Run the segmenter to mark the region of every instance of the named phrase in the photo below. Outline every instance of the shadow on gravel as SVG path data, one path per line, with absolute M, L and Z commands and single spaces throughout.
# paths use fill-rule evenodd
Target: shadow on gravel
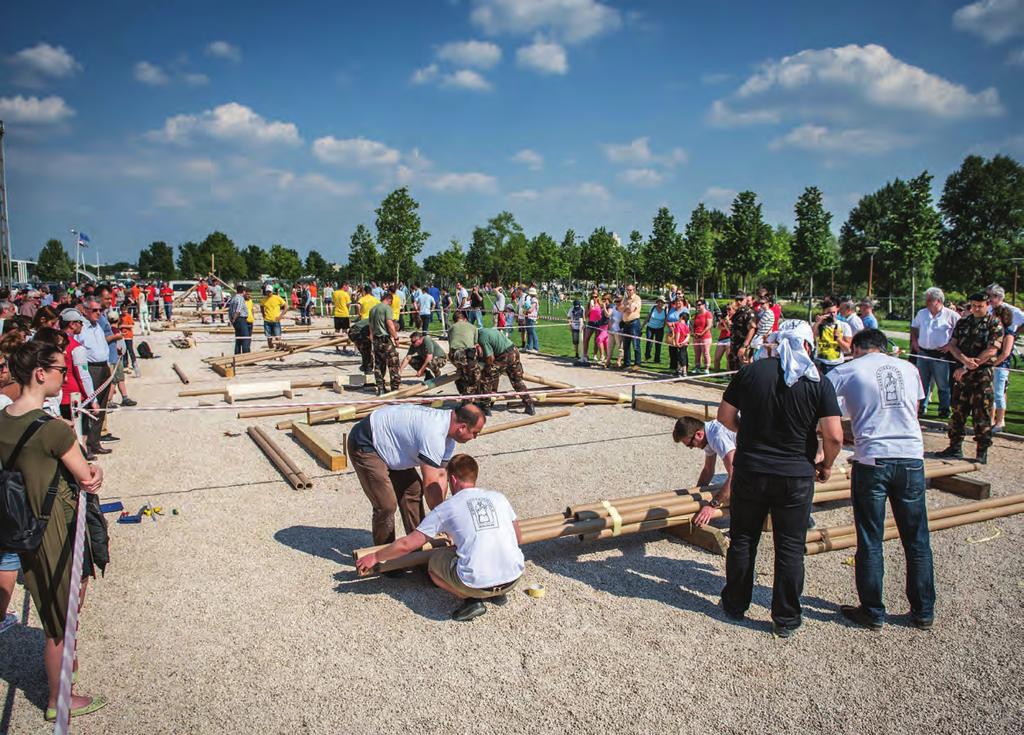
M 7 733 L 10 727 L 17 690 L 22 690 L 28 700 L 42 711 L 47 706 L 48 688 L 43 663 L 44 636 L 41 628 L 33 627 L 20 623 L 6 631 L 0 638 L 0 680 L 7 685 L 7 692 L 0 717 L 0 733 Z M 23 621 L 29 617 L 29 598 L 26 593 L 19 619 Z
M 676 559 L 647 555 L 646 540 L 638 535 L 630 539 L 610 540 L 578 545 L 573 551 L 563 543 L 541 544 L 529 557 L 532 561 L 551 572 L 581 581 L 599 591 L 623 597 L 648 599 L 717 619 L 726 624 L 753 629 L 763 629 L 764 622 L 751 620 L 735 621 L 728 618 L 717 604 L 725 580 L 720 561 L 708 562 Z M 835 620 L 835 605 L 819 598 L 805 596 L 801 598 L 804 617 L 822 621 Z M 755 582 L 752 605 L 771 608 L 772 588 Z M 578 558 L 582 555 L 618 549 L 622 555 L 590 560 Z
M 302 552 L 354 568 L 351 552 L 354 549 L 372 545 L 372 537 L 370 531 L 364 529 L 299 526 L 293 526 L 276 531 L 273 538 L 280 543 Z

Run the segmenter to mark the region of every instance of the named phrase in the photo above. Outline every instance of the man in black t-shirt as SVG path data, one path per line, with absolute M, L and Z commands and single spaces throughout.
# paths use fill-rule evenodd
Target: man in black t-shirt
M 775 546 L 775 563 L 772 608 L 773 632 L 779 637 L 789 637 L 801 624 L 800 596 L 803 588 L 805 542 L 816 477 L 823 482 L 829 478 L 832 464 L 842 445 L 841 413 L 832 383 L 822 379 L 812 359 L 813 334 L 807 322 L 801 322 L 794 330 L 779 333 L 777 356 L 761 360 L 742 368 L 726 389 L 716 419 L 737 434 L 730 512 L 730 544 L 727 555 L 727 579 L 722 594 L 722 607 L 730 617 L 741 620 L 751 602 L 756 551 L 766 516 L 771 513 Z M 821 428 L 824 458 L 815 465 L 818 443 L 816 429 Z

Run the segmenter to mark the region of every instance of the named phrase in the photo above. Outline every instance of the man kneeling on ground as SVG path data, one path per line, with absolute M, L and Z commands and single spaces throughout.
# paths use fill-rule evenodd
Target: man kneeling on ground
M 444 533 L 452 540 L 453 547 L 442 548 L 432 555 L 429 564 L 429 574 L 434 584 L 465 602 L 451 614 L 454 620 L 467 621 L 486 613 L 483 599 L 501 600 L 518 581 L 524 570 L 524 557 L 519 547 L 521 535 L 516 515 L 508 501 L 501 493 L 476 487 L 479 468 L 477 462 L 468 454 L 459 454 L 452 457 L 446 468 L 451 497 L 432 510 L 413 532 L 382 549 L 359 559 L 356 566 L 361 573 L 366 573 L 379 563 L 399 557 L 419 549 L 432 538 Z

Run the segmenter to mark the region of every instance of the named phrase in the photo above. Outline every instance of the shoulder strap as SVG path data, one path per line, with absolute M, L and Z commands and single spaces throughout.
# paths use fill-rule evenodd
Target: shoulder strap
M 7 461 L 4 464 L 4 469 L 9 471 L 14 467 L 22 449 L 28 441 L 40 427 L 52 418 L 48 415 L 44 414 L 33 421 L 23 433 Z

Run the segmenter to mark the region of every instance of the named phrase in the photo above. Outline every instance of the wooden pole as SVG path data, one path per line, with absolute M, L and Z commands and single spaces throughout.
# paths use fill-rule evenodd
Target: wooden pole
M 296 490 L 307 488 L 306 481 L 300 478 L 298 474 L 292 471 L 281 455 L 279 449 L 259 427 L 249 427 L 247 433 L 264 453 L 275 467 Z
M 189 384 L 190 380 L 184 372 L 182 368 L 176 363 L 173 363 L 172 367 L 174 371 L 180 379 L 183 384 Z
M 540 423 L 571 415 L 571 410 L 565 409 L 546 414 L 534 416 L 502 424 L 496 425 L 488 426 L 479 432 L 478 436 L 491 434 L 507 430 Z

